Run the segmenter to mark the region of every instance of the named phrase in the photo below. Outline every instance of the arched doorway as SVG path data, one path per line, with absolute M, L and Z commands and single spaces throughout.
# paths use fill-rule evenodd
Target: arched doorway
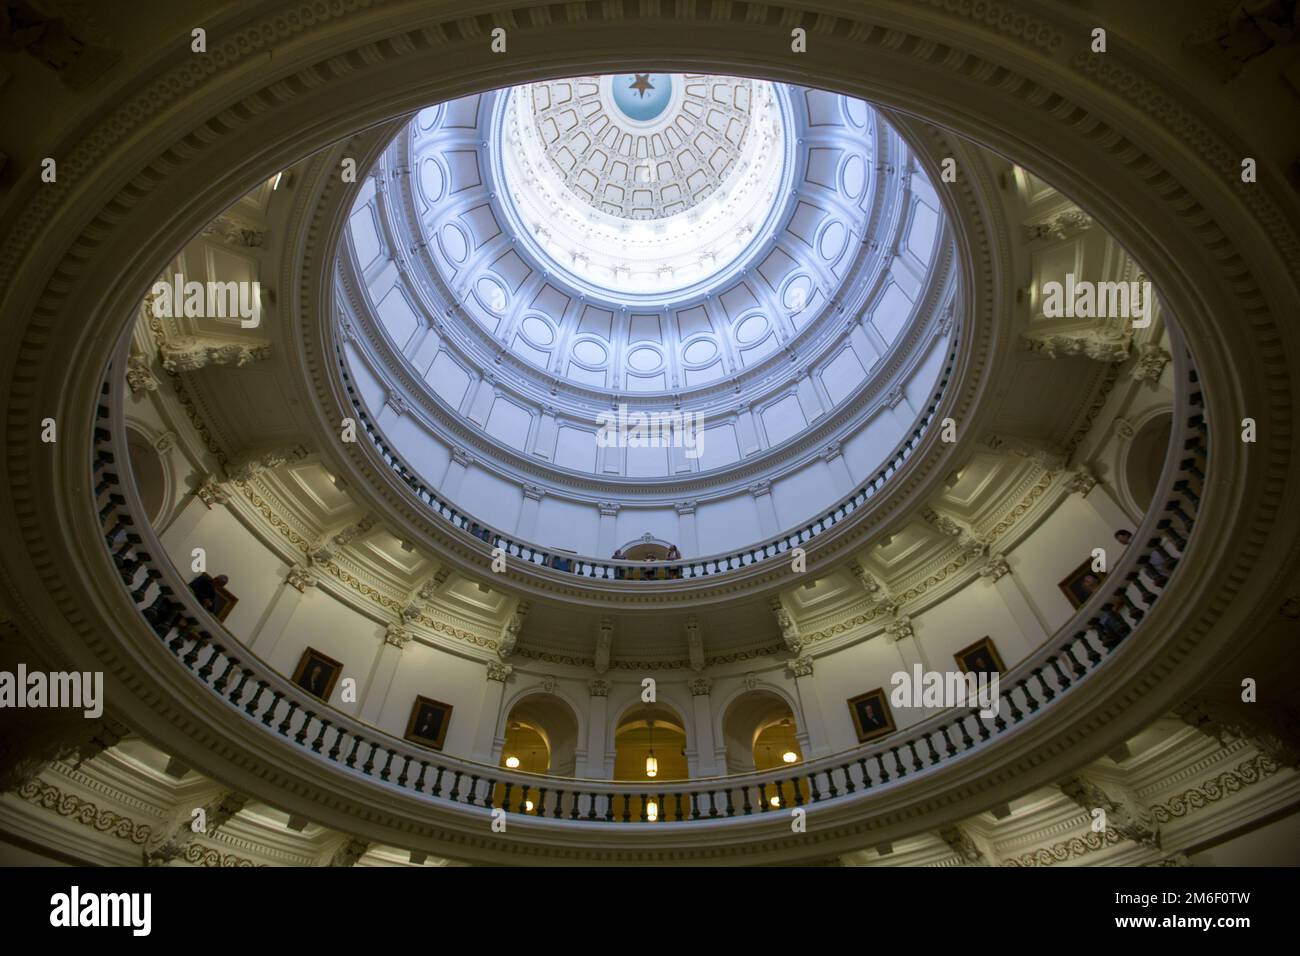
M 726 708 L 722 724 L 727 773 L 763 772 L 785 768 L 792 771 L 804 758 L 805 741 L 801 741 L 795 716 L 788 702 L 774 691 L 757 689 L 740 695 Z M 799 796 L 807 797 L 803 783 L 799 784 L 800 794 L 796 795 L 795 785 L 787 781 L 766 791 L 765 797 L 771 810 L 796 803 Z
M 665 782 L 688 779 L 689 771 L 685 750 L 687 741 L 684 722 L 674 709 L 662 703 L 635 705 L 624 712 L 617 725 L 614 736 L 615 752 L 614 779 L 638 783 L 644 796 L 633 796 L 624 807 L 619 801 L 613 809 L 616 820 L 627 816 L 639 820 L 644 808 L 646 819 L 683 819 L 689 812 L 689 807 L 679 807 L 678 801 L 657 793 L 654 787 Z
M 558 776 L 573 776 L 575 772 L 578 731 L 578 720 L 569 704 L 555 694 L 537 693 L 518 700 L 511 708 L 505 721 L 499 766 L 513 771 Z M 535 787 L 499 784 L 494 791 L 494 804 L 515 812 L 538 813 L 539 793 Z
M 1127 493 L 1133 505 L 1143 514 L 1149 509 L 1167 456 L 1172 428 L 1172 412 L 1165 411 L 1152 416 L 1138 428 L 1125 453 L 1122 472 Z
M 167 469 L 157 447 L 140 430 L 127 425 L 127 446 L 130 464 L 143 507 L 150 522 L 156 526 L 166 513 L 169 492 Z

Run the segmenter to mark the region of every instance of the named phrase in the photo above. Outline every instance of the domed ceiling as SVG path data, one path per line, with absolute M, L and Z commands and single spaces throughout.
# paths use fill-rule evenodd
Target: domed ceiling
M 669 296 L 716 278 L 740 258 L 770 218 L 785 171 L 785 119 L 771 83 L 729 77 L 693 75 L 633 74 L 560 80 L 513 89 L 506 98 L 501 136 L 506 205 L 542 257 L 576 284 L 605 294 Z
M 558 80 L 500 90 L 427 108 L 392 142 L 359 192 L 339 258 L 340 357 L 391 448 L 438 488 L 452 459 L 479 464 L 456 506 L 501 525 L 519 520 L 520 508 L 500 504 L 520 493 L 570 497 L 590 508 L 619 499 L 667 509 L 684 496 L 718 496 L 790 473 L 843 443 L 849 465 L 775 507 L 778 526 L 829 505 L 891 456 L 930 404 L 945 364 L 958 291 L 955 247 L 938 196 L 903 139 L 868 103 L 821 91 L 721 75 L 634 73 Z M 700 423 L 700 455 L 660 448 L 606 448 L 598 438 L 600 416 L 625 406 L 630 412 L 690 414 Z M 385 422 L 379 409 L 400 409 L 400 420 Z

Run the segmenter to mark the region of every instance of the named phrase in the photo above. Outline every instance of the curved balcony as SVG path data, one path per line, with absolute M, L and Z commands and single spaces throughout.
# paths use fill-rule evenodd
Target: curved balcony
M 372 420 L 349 376 L 343 356 L 338 356 L 340 375 L 358 422 L 383 463 L 404 482 L 430 511 L 463 533 L 486 544 L 485 565 L 496 552 L 515 558 L 535 569 L 545 569 L 591 579 L 634 582 L 676 581 L 714 577 L 787 555 L 796 548 L 804 548 L 819 535 L 844 522 L 868 504 L 900 469 L 919 444 L 936 415 L 957 360 L 957 347 L 954 343 L 930 400 L 911 433 L 886 457 L 885 464 L 864 484 L 826 513 L 774 539 L 761 542 L 740 550 L 677 561 L 634 561 L 606 559 L 548 550 L 540 545 L 516 540 L 469 516 L 431 488 L 391 448 Z
M 875 742 L 785 768 L 728 776 L 657 783 L 566 778 L 513 771 L 425 749 L 370 727 L 311 696 L 244 649 L 193 598 L 147 522 L 136 518 L 138 503 L 123 449 L 122 377 L 110 368 L 99 407 L 90 467 L 103 541 L 143 622 L 196 683 L 229 708 L 232 719 L 249 722 L 328 769 L 441 806 L 501 810 L 534 818 L 549 828 L 586 821 L 611 826 L 694 825 L 761 816 L 786 807 L 840 804 L 940 771 L 1040 720 L 1102 669 L 1115 651 L 1140 632 L 1143 619 L 1163 594 L 1192 538 L 1205 477 L 1208 437 L 1196 375 L 1189 367 L 1178 405 L 1180 418 L 1161 479 L 1160 507 L 1149 510 L 1133 541 L 1097 592 L 1051 640 L 1000 679 L 997 712 L 988 718 L 973 704 L 938 713 Z

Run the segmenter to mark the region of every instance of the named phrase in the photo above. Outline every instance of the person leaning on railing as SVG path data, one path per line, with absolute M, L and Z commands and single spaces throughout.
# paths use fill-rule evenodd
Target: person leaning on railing
M 1151 572 L 1153 581 L 1162 588 L 1167 582 L 1169 568 L 1166 560 L 1160 552 L 1153 550 L 1147 557 L 1146 565 Z M 1132 540 L 1132 532 L 1126 529 L 1119 529 L 1114 534 L 1115 539 L 1127 549 Z

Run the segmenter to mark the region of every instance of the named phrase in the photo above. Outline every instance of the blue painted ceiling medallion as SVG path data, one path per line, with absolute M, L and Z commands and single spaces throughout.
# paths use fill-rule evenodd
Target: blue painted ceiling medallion
M 654 120 L 662 114 L 671 101 L 673 81 L 671 75 L 648 73 L 619 74 L 613 78 L 611 93 L 615 106 L 628 118 L 637 122 L 646 122 Z

